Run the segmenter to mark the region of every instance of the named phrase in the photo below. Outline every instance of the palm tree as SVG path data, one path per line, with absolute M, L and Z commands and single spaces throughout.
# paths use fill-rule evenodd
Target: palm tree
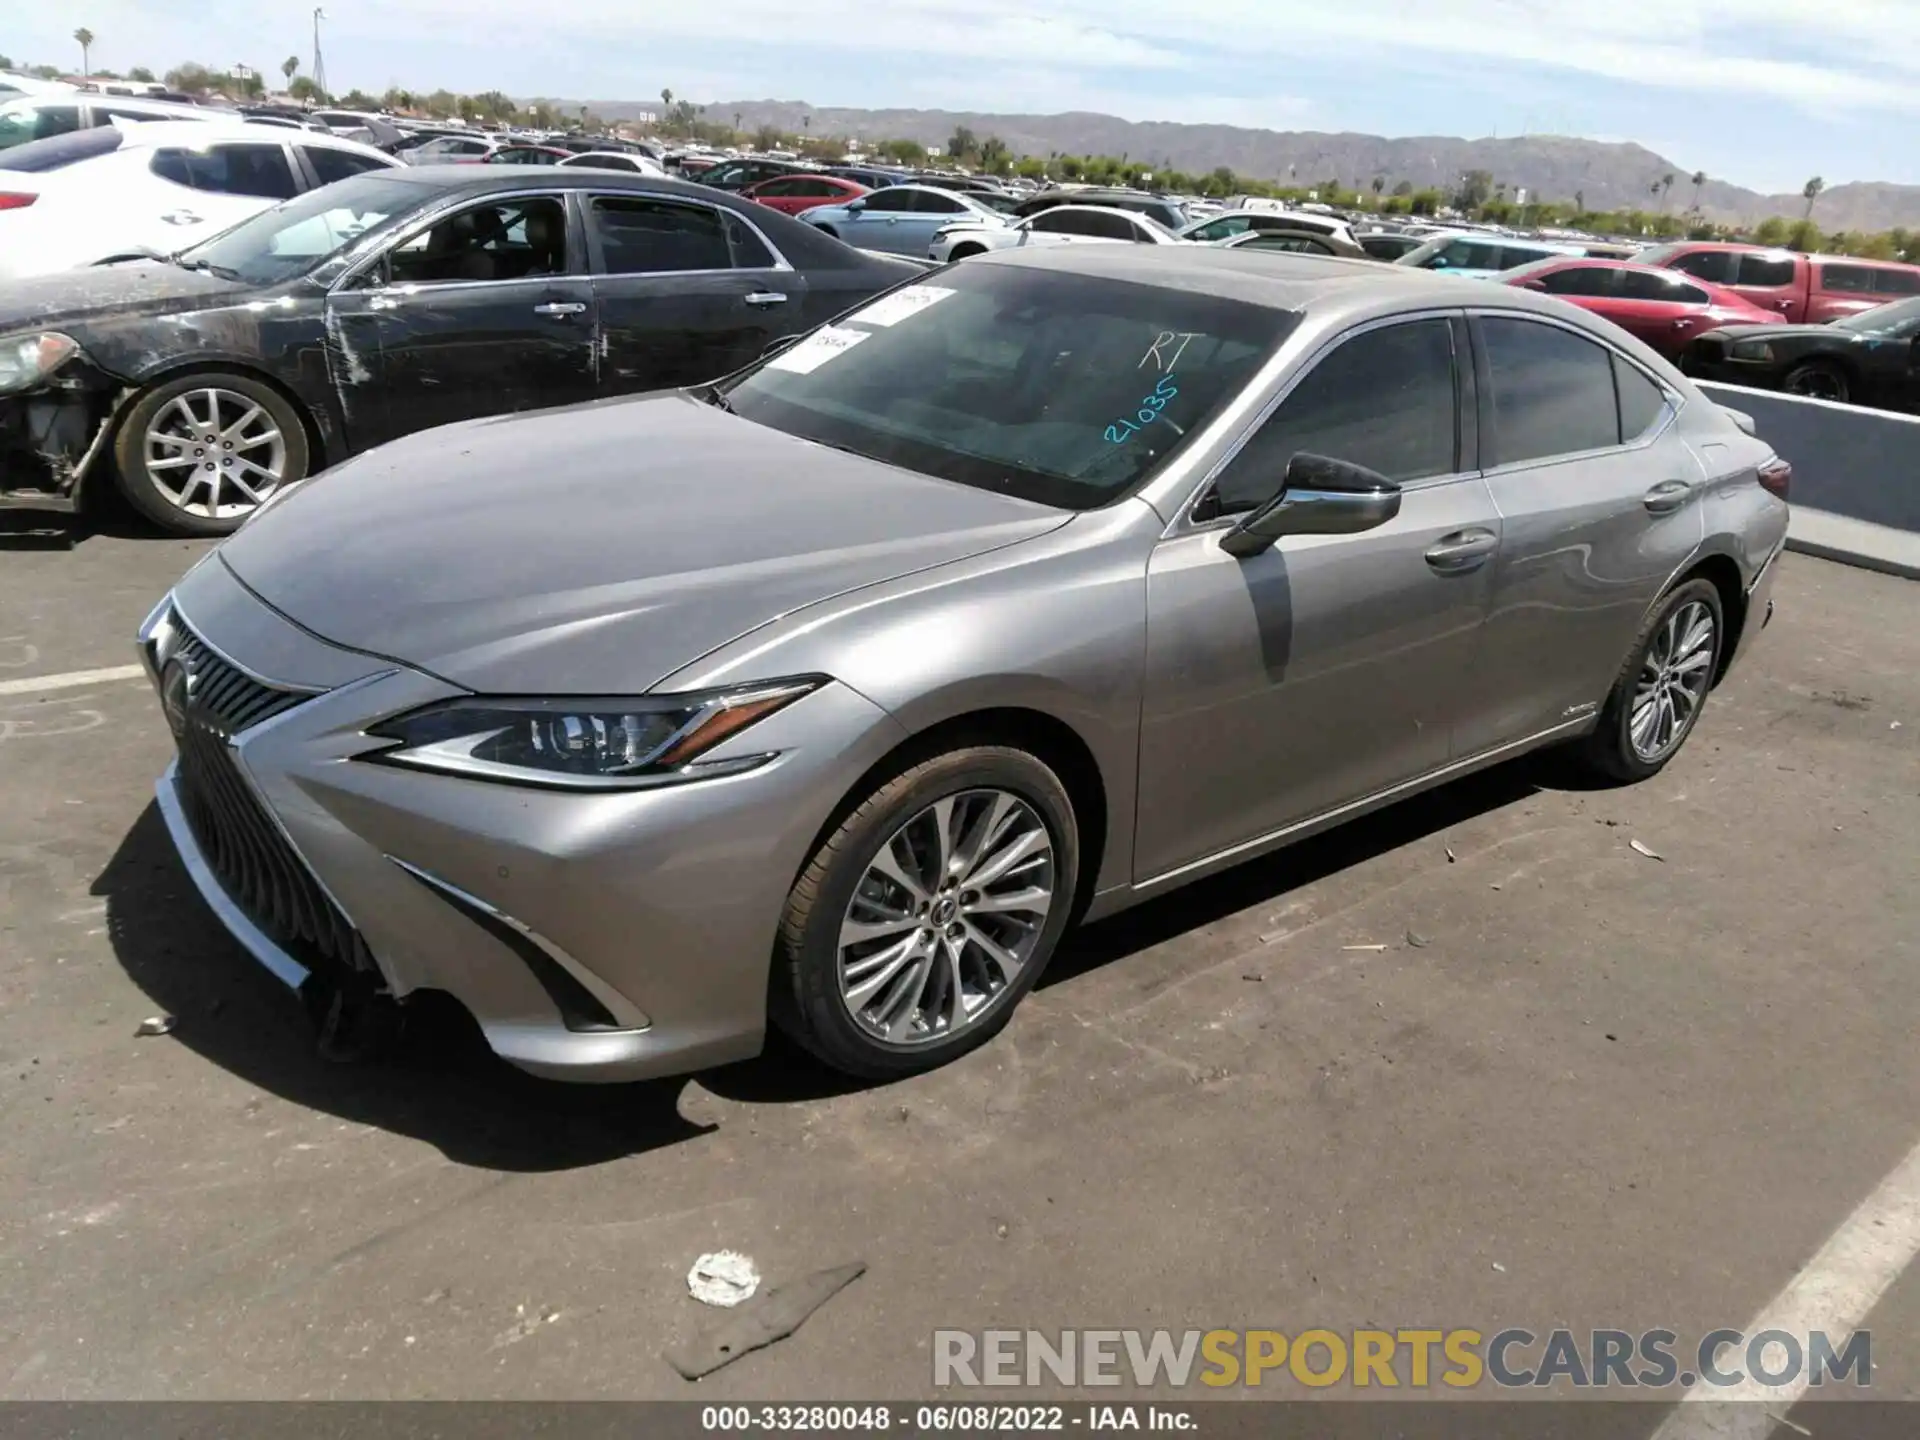
M 300 66 L 300 58 L 296 55 L 289 55 L 281 64 L 280 68 L 289 86 Z
M 1673 172 L 1666 172 L 1655 188 L 1661 196 L 1662 213 L 1665 213 L 1668 207 L 1670 190 L 1675 182 L 1676 177 Z
M 1576 214 L 1583 214 L 1585 210 L 1585 199 L 1583 190 L 1576 190 L 1574 197 L 1576 208 Z
M 735 111 L 732 117 L 732 128 L 736 133 L 740 130 L 742 117 L 742 113 Z
M 1376 200 L 1376 208 L 1386 185 L 1385 176 L 1377 174 L 1371 179 L 1371 188 Z
M 93 32 L 83 26 L 73 31 L 73 39 L 81 46 L 83 61 L 82 70 L 83 78 L 90 73 L 90 48 L 95 38 Z
M 810 133 L 810 129 L 811 117 L 810 113 L 804 113 L 802 119 L 803 131 Z
M 1700 211 L 1701 193 L 1709 178 L 1705 170 L 1698 170 L 1689 178 L 1693 188 L 1693 199 L 1691 209 L 1696 212 Z
M 671 118 L 673 99 L 670 88 L 663 88 L 660 94 L 663 104 L 663 110 L 661 118 L 661 128 L 664 128 Z
M 1815 176 L 1807 181 L 1801 193 L 1806 202 L 1804 218 L 1810 219 L 1816 200 L 1825 188 L 1824 181 L 1821 177 Z

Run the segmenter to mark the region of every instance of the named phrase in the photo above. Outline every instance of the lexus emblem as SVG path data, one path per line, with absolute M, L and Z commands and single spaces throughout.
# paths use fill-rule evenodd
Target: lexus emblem
M 163 670 L 160 687 L 161 704 L 171 730 L 177 738 L 183 737 L 187 727 L 187 711 L 193 692 L 196 676 L 182 661 L 176 660 L 169 663 Z

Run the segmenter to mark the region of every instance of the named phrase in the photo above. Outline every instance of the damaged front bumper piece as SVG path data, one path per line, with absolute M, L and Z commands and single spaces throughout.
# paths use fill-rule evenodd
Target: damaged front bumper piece
M 86 478 L 104 464 L 120 414 L 134 392 L 95 367 L 67 337 L 51 333 L 0 340 L 0 425 L 0 509 L 33 509 L 72 513 L 78 509 Z M 35 351 L 49 352 L 36 370 Z

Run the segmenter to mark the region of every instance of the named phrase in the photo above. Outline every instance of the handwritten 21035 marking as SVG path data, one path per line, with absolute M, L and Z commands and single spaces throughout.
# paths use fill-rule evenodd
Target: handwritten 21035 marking
M 1141 405 L 1134 419 L 1124 419 L 1107 427 L 1104 433 L 1108 442 L 1117 444 L 1126 442 L 1145 425 L 1158 419 L 1168 402 L 1180 393 L 1171 373 L 1161 376 L 1153 391 L 1142 397 Z

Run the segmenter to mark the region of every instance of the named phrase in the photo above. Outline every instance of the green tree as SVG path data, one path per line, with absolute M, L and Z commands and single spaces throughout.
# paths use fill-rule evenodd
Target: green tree
M 130 69 L 127 76 L 129 80 L 142 83 L 154 83 L 156 78 L 151 69 L 143 66 L 135 66 Z M 5 62 L 4 57 L 0 57 L 0 69 L 9 68 Z
M 1787 233 L 1786 246 L 1790 249 L 1804 253 L 1810 253 L 1821 249 L 1821 235 L 1816 224 L 1808 217 L 1792 224 Z
M 1668 207 L 1670 191 L 1676 179 L 1674 172 L 1666 172 L 1656 184 L 1655 189 L 1661 196 L 1662 212 Z
M 946 145 L 946 154 L 956 160 L 976 153 L 978 148 L 977 138 L 971 129 L 963 125 L 955 128 Z
M 762 152 L 782 148 L 783 134 L 775 125 L 763 124 L 756 129 L 754 136 L 754 147 Z
M 1821 177 L 1816 176 L 1809 179 L 1803 187 L 1802 195 L 1806 203 L 1803 218 L 1810 221 L 1815 203 L 1825 188 L 1825 182 Z
M 1387 183 L 1384 175 L 1377 174 L 1371 180 L 1370 187 L 1373 194 L 1375 207 L 1378 208 Z
M 1414 192 L 1414 187 L 1410 181 L 1402 180 L 1393 186 L 1391 193 L 1393 197 L 1405 199 L 1410 198 Z
M 166 72 L 165 81 L 168 88 L 192 95 L 204 95 L 216 87 L 219 77 L 203 65 L 189 61 Z
M 733 112 L 732 123 L 732 129 L 736 134 L 740 132 L 742 117 L 741 112 Z
M 1788 223 L 1777 215 L 1765 219 L 1753 230 L 1753 238 L 1756 243 L 1776 247 L 1784 245 L 1788 235 Z
M 290 55 L 281 62 L 280 69 L 286 82 L 290 85 L 301 64 L 300 58 L 296 55 Z
M 1690 208 L 1697 213 L 1701 207 L 1702 192 L 1709 178 L 1708 174 L 1703 170 L 1698 170 L 1689 178 L 1693 188 L 1692 202 Z
M 1446 202 L 1446 197 L 1438 188 L 1428 187 L 1414 192 L 1410 198 L 1410 212 L 1417 216 L 1434 216 Z
M 1038 181 L 1047 178 L 1047 162 L 1036 156 L 1024 156 L 1013 166 L 1013 174 L 1023 178 Z
M 888 140 L 878 147 L 879 153 L 907 164 L 920 164 L 926 160 L 926 149 L 920 142 L 905 138 Z
M 669 122 L 673 111 L 673 93 L 670 88 L 663 88 L 660 94 L 662 105 L 661 125 L 663 129 Z
M 90 75 L 90 50 L 95 38 L 94 33 L 83 25 L 73 32 L 73 39 L 80 46 L 82 53 L 82 76 Z
M 1008 145 L 997 136 L 989 136 L 980 146 L 980 159 L 982 168 L 995 175 L 1007 175 L 1012 169 Z
M 287 92 L 290 97 L 304 103 L 323 102 L 325 98 L 308 76 L 298 76 L 291 81 L 287 88 Z
M 438 118 L 449 118 L 458 111 L 458 97 L 451 91 L 441 88 L 430 93 L 426 98 L 424 104 L 429 115 Z
M 1480 209 L 1492 196 L 1494 185 L 1492 174 L 1485 170 L 1470 170 L 1462 175 L 1453 199 L 1454 206 L 1463 211 L 1471 213 Z

